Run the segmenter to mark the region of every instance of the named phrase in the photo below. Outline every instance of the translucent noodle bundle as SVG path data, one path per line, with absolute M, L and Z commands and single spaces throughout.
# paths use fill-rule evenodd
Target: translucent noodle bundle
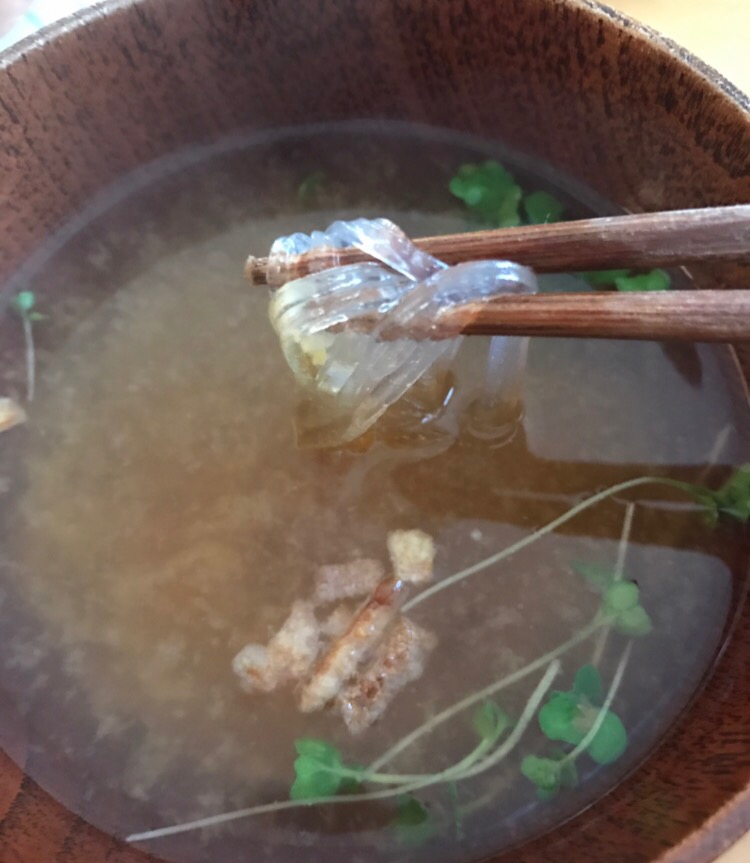
M 306 409 L 298 418 L 298 437 L 312 446 L 340 446 L 360 437 L 419 381 L 448 369 L 461 343 L 460 333 L 440 329 L 440 339 L 429 335 L 447 309 L 506 293 L 536 293 L 536 278 L 530 269 L 505 261 L 478 261 L 450 267 L 418 249 L 396 225 L 385 219 L 336 222 L 326 231 L 277 239 L 270 252 L 269 267 L 282 265 L 286 256 L 296 256 L 316 247 L 361 249 L 376 259 L 372 262 L 335 267 L 291 281 L 275 292 L 270 303 L 270 317 L 289 365 L 307 397 Z M 508 392 L 518 393 L 525 363 L 526 339 L 495 337 L 491 342 L 487 396 L 492 400 Z M 414 337 L 389 337 L 389 332 L 414 333 Z

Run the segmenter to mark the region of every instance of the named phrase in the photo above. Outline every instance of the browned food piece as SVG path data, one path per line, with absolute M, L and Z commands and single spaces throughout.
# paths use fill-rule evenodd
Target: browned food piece
M 293 603 L 289 617 L 268 645 L 269 654 L 274 662 L 280 667 L 287 678 L 296 680 L 308 673 L 317 657 L 320 646 L 320 631 L 319 624 L 315 616 L 313 606 L 309 601 L 298 600 Z
M 7 397 L 0 397 L 0 432 L 6 431 L 20 424 L 26 422 L 27 418 L 26 414 L 22 407 L 12 399 Z
M 368 600 L 356 614 L 348 628 L 334 643 L 318 663 L 311 677 L 301 689 L 299 703 L 302 711 L 311 712 L 322 708 L 337 695 L 341 688 L 356 672 L 361 663 L 367 660 L 383 639 L 396 617 L 405 597 L 405 584 L 398 579 L 388 578 L 381 582 Z
M 259 692 L 271 692 L 279 685 L 278 670 L 272 662 L 266 647 L 259 644 L 247 644 L 234 658 L 232 664 L 233 671 L 239 678 L 242 689 L 248 693 Z
M 432 579 L 435 550 L 433 538 L 429 534 L 417 529 L 392 531 L 387 537 L 387 545 L 393 567 L 393 571 L 396 578 L 416 584 L 424 584 Z
M 355 609 L 349 604 L 342 603 L 334 608 L 333 610 L 321 624 L 321 634 L 325 637 L 331 639 L 337 638 L 344 633 L 351 623 L 355 613 Z
M 437 644 L 435 635 L 402 616 L 391 630 L 386 640 L 378 647 L 370 664 L 337 696 L 336 703 L 347 726 L 352 734 L 358 734 L 373 724 L 383 713 L 396 695 L 402 688 L 422 675 L 429 654 Z
M 385 570 L 383 564 L 378 560 L 366 558 L 360 558 L 347 563 L 321 566 L 317 571 L 315 585 L 314 600 L 319 603 L 326 603 L 348 598 L 363 597 L 371 593 L 385 576 Z
M 249 692 L 259 691 L 268 692 L 287 682 L 300 679 L 308 673 L 318 655 L 320 644 L 320 628 L 311 603 L 306 601 L 298 600 L 293 605 L 288 618 L 266 647 L 255 644 L 246 645 L 233 660 L 233 670 L 240 678 L 243 688 Z

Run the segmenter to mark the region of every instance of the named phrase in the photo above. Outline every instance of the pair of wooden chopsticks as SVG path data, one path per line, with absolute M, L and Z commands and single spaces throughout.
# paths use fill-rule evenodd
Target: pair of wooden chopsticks
M 750 204 L 631 215 L 415 239 L 416 245 L 449 264 L 482 259 L 505 259 L 530 266 L 540 273 L 663 267 L 720 260 L 750 261 Z M 600 338 L 737 342 L 750 339 L 750 289 L 731 290 L 682 290 L 640 293 L 598 292 L 501 296 L 483 303 L 470 303 L 447 311 L 440 319 L 440 328 L 430 334 L 440 338 L 440 329 L 467 334 L 557 336 Z M 278 287 L 292 279 L 333 266 L 369 260 L 367 255 L 355 249 L 336 250 L 318 249 L 290 260 L 285 268 L 269 271 L 267 258 L 249 258 L 244 271 L 250 283 Z

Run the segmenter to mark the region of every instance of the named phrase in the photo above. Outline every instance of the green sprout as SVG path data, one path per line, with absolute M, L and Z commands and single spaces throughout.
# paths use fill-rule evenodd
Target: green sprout
M 36 303 L 35 294 L 30 291 L 22 291 L 15 296 L 12 302 L 14 309 L 22 316 L 31 318 L 35 313 L 33 311 Z
M 34 292 L 30 291 L 20 291 L 11 302 L 12 307 L 22 320 L 26 354 L 27 390 L 27 401 L 33 401 L 35 390 L 35 351 L 33 333 L 33 323 L 44 319 L 44 316 L 35 311 L 36 299 Z
M 525 756 L 521 764 L 521 773 L 536 786 L 538 796 L 545 801 L 553 798 L 563 788 L 572 788 L 576 786 L 578 781 L 577 770 L 574 762 L 565 760 L 564 753 L 558 751 L 553 757 L 540 757 L 533 755 Z
M 573 686 L 569 691 L 552 693 L 539 713 L 538 721 L 543 734 L 551 741 L 562 742 L 576 746 L 581 744 L 598 721 L 598 729 L 586 746 L 587 753 L 597 764 L 608 764 L 620 757 L 627 746 L 627 734 L 623 724 L 616 714 L 607 708 L 602 714 L 602 693 L 600 675 L 592 665 L 586 665 L 578 671 Z
M 745 523 L 750 519 L 750 464 L 745 464 L 734 472 L 726 482 L 716 491 L 703 486 L 695 485 L 690 485 L 689 489 L 698 503 L 704 506 L 711 524 L 716 524 L 722 515 L 735 520 Z
M 573 686 L 573 691 L 582 697 L 587 698 L 592 704 L 601 704 L 604 699 L 604 694 L 602 686 L 601 677 L 596 667 L 591 664 L 586 664 L 579 669 L 575 676 Z
M 290 791 L 290 800 L 305 800 L 333 796 L 341 792 L 348 793 L 347 783 L 356 783 L 363 770 L 344 766 L 340 752 L 330 744 L 321 740 L 305 738 L 295 741 L 295 748 L 298 756 L 294 763 L 296 777 Z
M 593 665 L 582 666 L 576 674 L 572 688 L 568 691 L 551 693 L 539 712 L 538 720 L 541 731 L 549 740 L 574 745 L 573 749 L 565 755 L 556 748 L 552 757 L 526 756 L 521 763 L 521 773 L 535 785 L 539 796 L 543 799 L 553 798 L 562 787 L 572 787 L 577 783 L 576 759 L 585 752 L 596 764 L 607 765 L 618 759 L 626 749 L 628 740 L 624 725 L 611 706 L 624 675 L 632 648 L 631 641 L 622 655 L 607 693 L 604 697 L 599 673 Z
M 668 272 L 662 269 L 656 269 L 642 273 L 636 273 L 630 270 L 619 270 L 594 271 L 580 274 L 588 283 L 597 286 L 612 286 L 619 292 L 655 292 L 668 290 L 671 285 L 671 278 Z
M 564 212 L 564 205 L 556 198 L 550 194 L 544 191 L 537 191 L 526 195 L 523 199 L 523 208 L 526 214 L 528 223 L 532 225 L 557 222 L 561 220 Z
M 585 665 L 576 672 L 571 690 L 548 694 L 561 666 L 561 657 L 611 625 L 629 637 L 647 634 L 652 622 L 640 603 L 640 591 L 635 583 L 621 578 L 621 564 L 613 568 L 590 563 L 577 563 L 572 566 L 601 596 L 601 606 L 589 622 L 551 650 L 479 690 L 471 692 L 433 716 L 401 738 L 366 768 L 346 765 L 338 749 L 323 741 L 304 738 L 296 742 L 295 780 L 289 798 L 129 835 L 128 842 L 146 841 L 262 815 L 292 810 L 302 806 L 398 799 L 406 808 L 405 796 L 422 789 L 469 780 L 492 769 L 512 753 L 535 718 L 547 739 L 575 748 L 565 754 L 555 751 L 548 757 L 527 754 L 522 763 L 522 774 L 536 786 L 541 796 L 552 796 L 561 788 L 575 784 L 575 760 L 585 752 L 597 764 L 608 764 L 619 758 L 628 745 L 627 729 L 611 707 L 626 668 L 633 642 L 629 640 L 604 700 L 600 675 L 593 665 Z M 716 520 L 723 516 L 744 523 L 750 520 L 750 465 L 743 465 L 718 490 L 666 477 L 642 476 L 622 481 L 587 497 L 530 534 L 429 586 L 403 605 L 403 613 L 529 547 L 589 509 L 617 495 L 650 486 L 667 487 L 688 495 Z M 387 774 L 378 772 L 416 742 L 472 707 L 472 724 L 480 742 L 454 765 L 433 774 Z M 515 723 L 490 698 L 546 667 L 545 672 Z M 417 801 L 402 813 L 404 821 L 423 823 L 422 805 Z M 370 791 L 361 787 L 372 783 L 386 787 Z
M 540 190 L 525 194 L 510 171 L 497 161 L 489 160 L 480 165 L 470 163 L 461 165 L 449 183 L 449 191 L 464 203 L 477 222 L 487 227 L 502 228 L 519 226 L 525 221 L 531 225 L 557 222 L 563 219 L 565 208 L 562 202 L 548 192 Z M 653 292 L 669 290 L 671 284 L 671 276 L 664 269 L 656 269 L 646 272 L 639 272 L 627 269 L 617 269 L 581 273 L 582 278 L 594 286 L 610 286 L 621 292 Z M 302 188 L 309 181 L 305 181 L 300 187 L 300 196 L 302 200 Z
M 494 702 L 490 700 L 481 705 L 475 712 L 472 719 L 472 726 L 481 740 L 493 745 L 513 723 L 507 713 Z
M 500 163 L 490 160 L 481 165 L 467 164 L 461 166 L 448 185 L 452 194 L 463 201 L 477 221 L 491 227 L 513 227 L 521 224 L 519 207 L 523 193 L 513 177 Z
M 581 277 L 591 285 L 609 285 L 614 286 L 617 279 L 627 277 L 630 271 L 626 269 L 594 271 L 580 273 Z
M 397 812 L 390 825 L 398 841 L 410 845 L 422 845 L 437 833 L 437 824 L 430 814 L 426 807 L 410 794 L 406 794 L 399 798 Z
M 574 562 L 571 567 L 586 580 L 602 597 L 601 615 L 611 620 L 615 629 L 625 635 L 636 637 L 647 635 L 652 630 L 652 623 L 648 614 L 639 602 L 640 591 L 635 582 L 618 578 L 615 569 L 595 564 Z
M 477 221 L 489 227 L 513 227 L 523 224 L 521 205 L 528 224 L 540 224 L 559 221 L 564 213 L 564 204 L 546 191 L 536 191 L 524 196 L 523 191 L 509 171 L 497 161 L 489 160 L 481 165 L 469 164 L 462 165 L 449 183 L 451 193 L 463 201 Z
M 690 495 L 704 510 L 709 524 L 715 526 L 722 517 L 744 523 L 750 521 L 750 464 L 746 463 L 737 469 L 719 489 L 712 489 L 703 485 L 664 478 L 659 481 L 663 484 L 676 488 Z

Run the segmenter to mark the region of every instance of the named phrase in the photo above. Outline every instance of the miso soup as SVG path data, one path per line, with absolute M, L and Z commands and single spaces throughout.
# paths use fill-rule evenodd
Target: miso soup
M 27 373 L 22 311 L 10 304 L 3 319 L 3 393 L 22 403 L 28 418 L 2 437 L 2 712 L 3 743 L 11 753 L 20 726 L 30 739 L 27 772 L 67 806 L 97 826 L 175 863 L 258 861 L 471 861 L 550 829 L 609 791 L 667 735 L 706 675 L 722 643 L 744 571 L 740 526 L 688 492 L 654 481 L 607 494 L 539 537 L 534 533 L 607 488 L 647 475 L 718 490 L 747 457 L 746 407 L 729 348 L 633 342 L 533 339 L 523 382 L 523 417 L 502 437 L 478 433 L 470 412 L 484 382 L 487 339 L 466 338 L 450 371 L 455 429 L 440 445 L 391 423 L 377 441 L 337 448 L 298 447 L 293 421 L 299 397 L 268 318 L 268 291 L 247 287 L 241 272 L 248 253 L 264 254 L 277 235 L 323 228 L 336 218 L 386 216 L 414 237 L 477 227 L 448 184 L 462 164 L 499 161 L 522 190 L 551 192 L 569 218 L 614 211 L 587 189 L 496 144 L 408 125 L 359 123 L 258 135 L 174 156 L 128 179 L 85 211 L 28 261 L 8 287 L 8 298 L 33 291 L 34 400 L 25 403 Z M 433 579 L 427 586 L 413 585 L 402 613 L 434 639 L 420 673 L 402 687 L 375 722 L 353 735 L 337 710 L 300 711 L 296 682 L 247 694 L 232 671 L 232 659 L 247 643 L 268 644 L 297 600 L 311 597 L 321 567 L 367 559 L 390 571 L 388 536 L 400 530 L 419 530 L 434 540 Z M 578 275 L 542 276 L 542 291 L 593 289 Z M 313 792 L 345 799 L 321 804 L 289 797 L 301 772 Z M 206 825 L 167 835 L 142 834 L 206 819 Z M 450 577 L 495 556 L 500 558 L 441 589 Z M 689 285 L 686 274 L 672 273 L 675 287 Z M 247 809 L 249 813 L 223 821 L 213 817 Z

